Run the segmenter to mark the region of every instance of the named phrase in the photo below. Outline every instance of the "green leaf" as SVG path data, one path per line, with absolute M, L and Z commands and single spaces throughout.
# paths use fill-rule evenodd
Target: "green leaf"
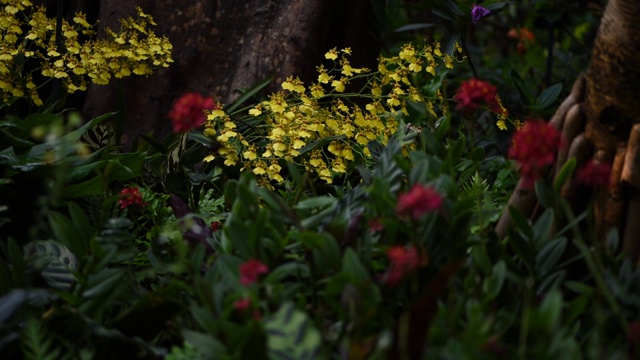
M 246 91 L 234 102 L 225 108 L 225 111 L 230 114 L 232 114 L 234 110 L 244 103 L 272 82 L 273 78 L 269 77 L 257 84 L 253 87 Z
M 539 309 L 536 312 L 538 316 L 534 316 L 535 320 L 531 322 L 536 325 L 541 330 L 553 331 L 557 326 L 560 320 L 560 317 L 563 304 L 562 294 L 558 291 L 553 291 L 545 295 Z
M 106 268 L 94 275 L 90 276 L 88 280 L 87 289 L 82 294 L 83 296 L 88 298 L 97 297 L 107 294 L 113 291 L 121 282 L 124 272 L 122 269 L 108 269 Z
M 25 303 L 30 303 L 39 306 L 44 306 L 55 300 L 56 298 L 50 290 L 42 289 L 14 289 L 0 298 L 0 323 L 5 324 L 8 319 Z
M 500 292 L 504 283 L 506 276 L 507 272 L 507 268 L 505 262 L 501 260 L 493 266 L 493 271 L 490 277 L 486 278 L 483 283 L 483 291 L 487 296 L 488 300 L 494 300 Z
M 343 257 L 342 270 L 348 277 L 351 283 L 355 285 L 361 284 L 369 280 L 369 275 L 366 269 L 360 260 L 353 248 L 347 248 L 345 252 Z
M 336 198 L 329 196 L 318 196 L 320 197 L 315 197 L 303 200 L 297 203 L 294 207 L 296 209 L 303 210 L 308 209 L 321 208 L 325 208 L 332 205 L 336 202 Z
M 556 239 L 549 242 L 542 248 L 536 257 L 536 269 L 540 274 L 544 276 L 549 272 L 553 270 L 562 256 L 566 248 L 568 241 L 564 236 L 560 238 Z
M 525 241 L 520 234 L 512 229 L 507 230 L 509 234 L 508 241 L 511 246 L 520 259 L 522 260 L 528 265 L 531 270 L 534 266 L 534 252 L 532 247 L 529 242 Z
M 556 193 L 560 193 L 561 190 L 564 185 L 572 176 L 575 170 L 577 162 L 575 157 L 570 157 L 567 161 L 562 167 L 554 180 L 553 188 Z
M 52 210 L 48 212 L 47 217 L 55 238 L 70 249 L 73 254 L 82 257 L 87 253 L 87 245 L 88 239 L 83 238 L 80 232 L 75 227 L 72 221 L 66 216 L 58 212 Z
M 533 86 L 529 83 L 525 82 L 519 73 L 513 68 L 510 73 L 511 78 L 518 89 L 521 98 L 523 102 L 527 105 L 533 105 L 535 97 L 530 90 Z
M 70 290 L 71 286 L 76 280 L 74 273 L 78 267 L 78 261 L 76 257 L 68 248 L 63 245 L 51 240 L 36 240 L 25 245 L 25 251 L 29 258 L 29 263 L 36 268 L 42 268 L 41 275 L 49 286 L 66 291 Z
M 47 332 L 42 323 L 33 317 L 30 317 L 24 325 L 20 339 L 24 357 L 25 360 L 55 360 L 59 358 L 61 351 L 54 343 L 52 339 L 52 335 Z
M 207 359 L 221 359 L 226 358 L 227 350 L 225 346 L 219 340 L 208 334 L 187 329 L 183 329 L 181 333 L 186 342 L 187 342 L 197 349 L 202 356 Z
M 554 212 L 552 208 L 548 208 L 541 214 L 532 228 L 533 232 L 533 237 L 534 243 L 538 248 L 548 242 L 551 236 L 551 230 L 553 225 L 554 219 Z
M 269 272 L 269 273 L 264 279 L 264 283 L 276 283 L 289 276 L 294 276 L 292 277 L 298 278 L 302 277 L 305 278 L 309 276 L 309 268 L 307 265 L 295 262 L 289 262 L 281 265 Z
M 617 228 L 612 228 L 607 235 L 606 242 L 606 248 L 610 253 L 615 254 L 617 253 L 620 241 L 619 238 L 619 233 Z
M 510 217 L 517 229 L 519 230 L 529 239 L 533 237 L 533 231 L 530 226 L 528 221 L 516 208 L 509 206 L 508 209 Z
M 550 209 L 555 207 L 558 197 L 552 186 L 545 181 L 539 180 L 541 181 L 536 181 L 534 187 L 536 195 L 539 201 L 545 209 Z
M 90 220 L 83 209 L 75 202 L 70 202 L 68 206 L 69 208 L 69 212 L 72 221 L 79 234 L 84 238 L 88 239 L 92 237 L 94 233 Z
M 265 320 L 265 331 L 267 335 L 267 342 L 269 354 L 269 358 L 273 360 L 285 360 L 294 359 L 298 360 L 313 359 L 317 359 L 321 342 L 320 332 L 312 325 L 311 320 L 307 314 L 295 308 L 295 305 L 291 302 L 285 302 L 277 312 Z
M 559 83 L 545 89 L 538 97 L 536 101 L 536 105 L 542 109 L 544 109 L 551 105 L 558 97 L 563 87 L 561 83 Z

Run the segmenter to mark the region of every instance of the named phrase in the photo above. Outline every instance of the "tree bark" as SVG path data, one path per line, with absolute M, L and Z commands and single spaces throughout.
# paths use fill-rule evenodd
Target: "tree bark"
M 152 132 L 156 138 L 163 138 L 171 131 L 166 115 L 177 97 L 184 92 L 193 91 L 210 94 L 223 103 L 229 103 L 239 96 L 238 90 L 246 89 L 269 77 L 274 77 L 271 91 L 279 89 L 279 85 L 288 75 L 297 75 L 304 81 L 311 81 L 315 76 L 315 67 L 322 61 L 324 52 L 333 46 L 346 46 L 335 39 L 352 38 L 355 52 L 371 55 L 374 62 L 379 48 L 371 27 L 360 22 L 370 20 L 369 2 L 362 0 L 356 0 L 343 4 L 336 0 L 197 0 L 186 3 L 174 0 L 149 0 L 135 1 L 114 0 L 101 2 L 100 25 L 118 29 L 119 19 L 133 15 L 136 4 L 152 16 L 158 25 L 156 32 L 169 38 L 174 47 L 174 64 L 169 68 L 159 70 L 148 78 L 130 77 L 106 86 L 91 86 L 88 91 L 83 111 L 88 118 L 119 109 L 123 124 L 121 143 L 127 148 L 140 133 Z M 340 23 L 332 21 L 342 14 L 350 14 L 349 21 Z
M 640 187 L 639 183 L 633 184 L 620 178 L 625 165 L 638 167 L 624 160 L 628 155 L 627 146 L 632 126 L 640 120 L 640 69 L 638 65 L 640 58 L 640 23 L 637 19 L 637 15 L 640 10 L 640 2 L 633 0 L 610 0 L 605 10 L 594 46 L 590 66 L 586 76 L 587 84 L 587 94 L 585 99 L 587 124 L 585 133 L 587 138 L 593 143 L 596 152 L 600 152 L 604 161 L 613 162 L 613 169 L 609 193 L 605 201 L 596 202 L 596 236 L 602 239 L 613 228 L 622 229 L 625 225 L 625 210 L 631 197 Z M 624 242 L 639 241 L 640 234 L 635 234 L 635 240 L 625 238 Z
M 604 12 L 592 52 L 591 61 L 583 82 L 582 78 L 577 81 L 571 94 L 562 104 L 550 122 L 559 129 L 572 131 L 563 131 L 570 148 L 568 156 L 561 150 L 557 157 L 556 174 L 568 157 L 576 156 L 579 167 L 590 159 L 597 163 L 609 163 L 612 169 L 608 188 L 600 188 L 587 195 L 574 181 L 566 185 L 561 194 L 572 203 L 575 211 L 584 211 L 588 203 L 584 199 L 590 197 L 594 204 L 595 226 L 595 238 L 602 242 L 613 228 L 618 229 L 623 243 L 622 250 L 632 261 L 637 262 L 640 256 L 640 103 L 640 66 L 640 23 L 636 16 L 640 11 L 640 2 L 636 0 L 610 0 Z M 522 199 L 522 195 L 516 191 L 508 203 L 528 216 L 534 217 L 530 198 Z M 497 235 L 503 238 L 510 223 L 509 212 L 505 211 L 496 228 Z M 584 121 L 585 126 L 576 131 L 574 125 Z M 571 112 L 570 106 L 585 110 Z

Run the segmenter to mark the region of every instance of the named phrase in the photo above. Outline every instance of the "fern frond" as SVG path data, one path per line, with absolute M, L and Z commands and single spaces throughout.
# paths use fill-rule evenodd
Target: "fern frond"
M 32 316 L 26 323 L 23 329 L 21 339 L 21 345 L 24 357 L 25 360 L 55 360 L 59 358 L 61 354 L 61 350 L 55 344 L 51 336 L 39 321 Z

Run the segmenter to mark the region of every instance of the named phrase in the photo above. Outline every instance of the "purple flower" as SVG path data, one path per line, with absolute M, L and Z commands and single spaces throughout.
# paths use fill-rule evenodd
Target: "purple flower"
M 476 4 L 474 4 L 471 13 L 472 22 L 475 24 L 476 23 L 482 18 L 489 15 L 491 12 L 487 9 L 483 7 Z

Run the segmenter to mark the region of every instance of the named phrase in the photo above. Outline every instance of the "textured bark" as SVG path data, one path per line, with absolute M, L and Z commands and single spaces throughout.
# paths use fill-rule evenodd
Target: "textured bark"
M 640 66 L 640 23 L 637 18 L 640 8 L 640 2 L 636 0 L 610 0 L 604 13 L 592 53 L 591 63 L 587 75 L 587 92 L 585 103 L 587 123 L 585 134 L 604 159 L 613 162 L 611 185 L 606 199 L 596 202 L 596 236 L 601 239 L 613 228 L 619 228 L 626 238 L 622 242 L 639 242 L 640 238 L 638 233 L 633 234 L 623 231 L 623 227 L 630 221 L 639 222 L 640 218 L 632 219 L 625 215 L 632 192 L 638 191 L 635 185 L 621 181 L 629 137 L 633 124 L 640 121 Z M 625 249 L 638 249 L 635 245 L 626 244 Z M 638 256 L 629 254 L 635 260 Z
M 121 109 L 124 122 L 122 143 L 127 146 L 141 133 L 152 131 L 157 139 L 165 136 L 170 130 L 166 115 L 175 99 L 185 91 L 196 91 L 210 94 L 223 103 L 229 103 L 239 96 L 238 90 L 249 88 L 268 77 L 274 77 L 272 91 L 289 75 L 296 75 L 309 82 L 315 75 L 315 66 L 319 64 L 325 51 L 334 46 L 349 46 L 366 55 L 377 54 L 378 47 L 369 31 L 372 27 L 361 23 L 368 20 L 367 0 L 356 0 L 344 4 L 334 0 L 198 0 L 187 2 L 172 0 L 144 0 L 138 1 L 113 0 L 102 2 L 100 12 L 101 25 L 118 29 L 119 19 L 133 14 L 136 4 L 152 15 L 158 25 L 154 31 L 168 37 L 174 46 L 174 63 L 170 68 L 160 70 L 147 78 L 131 77 L 107 86 L 92 86 L 88 91 L 84 109 L 85 116 L 90 117 Z M 348 38 L 353 39 L 354 44 L 346 45 L 334 40 Z M 333 22 L 344 14 L 350 14 L 347 22 Z
M 565 138 L 570 145 L 568 155 L 565 148 L 560 150 L 555 169 L 556 174 L 568 158 L 575 156 L 579 167 L 590 158 L 597 163 L 608 163 L 612 166 L 609 188 L 600 187 L 591 192 L 572 180 L 562 188 L 562 195 L 569 201 L 576 212 L 584 211 L 590 198 L 595 205 L 595 238 L 603 242 L 611 229 L 617 228 L 622 236 L 623 252 L 635 263 L 640 257 L 640 179 L 640 103 L 640 25 L 636 15 L 640 12 L 640 0 L 610 0 L 604 12 L 592 53 L 591 62 L 584 81 L 578 79 L 571 94 L 562 104 L 550 122 L 559 129 L 563 129 Z M 530 198 L 523 198 L 517 188 L 508 203 L 528 216 L 534 217 Z M 496 228 L 497 235 L 503 238 L 510 223 L 509 215 L 506 210 Z M 583 113 L 586 125 L 581 127 Z M 585 91 L 575 91 L 582 86 Z

